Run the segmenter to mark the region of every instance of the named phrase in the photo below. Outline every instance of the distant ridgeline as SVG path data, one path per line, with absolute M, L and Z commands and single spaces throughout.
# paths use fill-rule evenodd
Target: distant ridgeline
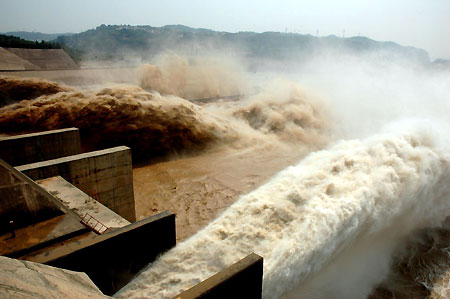
M 430 63 L 430 58 L 426 51 L 412 47 L 407 47 L 391 42 L 378 42 L 365 37 L 359 37 L 341 38 L 334 36 L 319 37 L 292 33 L 268 32 L 261 33 L 249 32 L 241 32 L 235 33 L 221 32 L 205 29 L 195 29 L 180 25 L 171 25 L 160 27 L 120 25 L 102 25 L 96 28 L 81 33 L 68 36 L 59 36 L 55 41 L 83 53 L 83 58 L 100 60 L 117 59 L 128 59 L 134 57 L 148 59 L 166 50 L 175 50 L 195 55 L 203 52 L 220 50 L 233 53 L 246 58 L 258 65 L 258 60 L 263 59 L 274 61 L 282 61 L 294 58 L 298 61 L 304 60 L 317 53 L 327 53 L 330 49 L 336 51 L 345 50 L 356 53 L 368 53 L 376 51 L 388 58 L 405 58 L 424 63 Z
M 26 40 L 35 41 L 51 41 L 55 39 L 59 36 L 66 35 L 70 35 L 74 33 L 46 33 L 38 32 L 32 31 L 34 32 L 20 31 L 10 31 L 2 34 L 9 35 L 19 37 Z
M 41 42 L 35 41 L 26 40 L 16 36 L 0 34 L 0 47 L 7 48 L 16 48 L 39 49 L 60 49 L 61 47 L 62 46 L 58 43 L 54 42 L 46 42 L 42 40 Z

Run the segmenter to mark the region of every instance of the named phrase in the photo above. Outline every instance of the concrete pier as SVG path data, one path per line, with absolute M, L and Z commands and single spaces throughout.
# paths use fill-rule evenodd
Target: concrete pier
M 106 207 L 85 193 L 68 182 L 60 176 L 59 176 L 37 181 L 38 184 L 78 215 L 80 219 L 86 219 L 86 224 L 90 226 L 90 227 L 98 225 L 97 220 L 109 229 L 119 228 L 130 224 L 130 222 Z M 91 220 L 87 219 L 86 215 L 92 217 Z
M 236 298 L 259 299 L 262 297 L 263 265 L 263 258 L 253 253 L 220 272 L 194 286 L 175 297 L 176 299 L 213 298 L 215 299 L 220 298 Z
M 53 295 L 57 297 L 80 296 L 104 297 L 98 288 L 107 295 L 120 294 L 120 290 L 151 262 L 176 244 L 175 215 L 167 211 L 136 222 L 132 171 L 131 150 L 124 146 L 81 154 L 79 131 L 73 128 L 39 133 L 0 138 L 0 156 L 17 167 L 13 167 L 0 158 L 0 255 L 41 263 L 63 269 L 59 269 L 31 263 L 0 258 L 0 295 L 35 294 Z M 178 295 L 176 299 L 205 298 L 262 298 L 263 258 L 253 253 L 188 290 Z M 32 282 L 41 280 L 46 282 L 43 288 L 28 283 L 28 275 L 36 277 Z M 92 281 L 82 281 L 84 276 L 65 269 L 87 273 Z M 21 278 L 23 264 L 28 272 L 26 278 Z M 102 223 L 104 230 L 96 230 L 95 223 Z M 6 283 L 1 273 L 9 273 L 7 279 L 14 278 Z M 38 273 L 30 273 L 31 267 L 36 268 Z M 92 218 L 85 220 L 86 215 Z
M 73 155 L 80 154 L 81 152 L 79 129 L 75 128 L 64 129 L 47 131 L 36 133 L 13 136 L 5 137 L 0 137 L 0 158 L 4 160 L 12 166 L 22 165 L 37 162 Z
M 40 180 L 59 175 L 78 188 L 124 218 L 131 222 L 136 221 L 134 198 L 131 152 L 129 148 L 124 146 L 86 153 L 35 163 L 15 167 L 34 180 Z
M 0 235 L 0 255 L 16 258 L 35 251 L 50 245 L 63 241 L 90 231 L 90 230 L 80 223 L 78 219 L 67 214 L 64 214 L 26 227 L 20 228 L 15 231 L 15 237 L 11 238 L 9 234 Z
M 28 260 L 75 271 L 85 272 L 105 295 L 112 295 L 125 285 L 143 268 L 165 251 L 176 245 L 175 215 L 169 212 L 164 212 L 157 215 L 150 217 L 101 235 L 92 234 L 75 242 L 41 250 L 21 258 Z
M 70 214 L 73 213 L 56 199 L 29 178 L 4 161 L 0 159 L 0 235 L 9 231 L 9 222 L 12 221 L 16 230 L 17 229 L 66 213 Z

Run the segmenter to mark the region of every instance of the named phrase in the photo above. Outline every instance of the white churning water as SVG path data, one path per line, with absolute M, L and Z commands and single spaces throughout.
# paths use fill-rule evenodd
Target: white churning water
M 172 297 L 230 265 L 253 251 L 264 257 L 263 298 L 293 297 L 334 298 L 360 298 L 368 295 L 375 283 L 380 282 L 388 272 L 392 252 L 405 236 L 418 228 L 440 225 L 449 212 L 450 204 L 448 200 L 450 175 L 448 149 L 442 147 L 444 140 L 437 124 L 429 123 L 406 122 L 396 126 L 404 128 L 359 140 L 342 141 L 327 150 L 319 151 L 311 154 L 297 164 L 282 171 L 266 184 L 239 199 L 219 217 L 202 230 L 163 255 L 138 276 L 118 294 L 118 298 L 135 298 L 144 297 L 161 298 Z

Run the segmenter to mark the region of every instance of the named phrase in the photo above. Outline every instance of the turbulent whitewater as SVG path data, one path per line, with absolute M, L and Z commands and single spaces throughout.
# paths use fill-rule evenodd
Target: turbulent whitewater
M 169 298 L 205 279 L 252 252 L 264 256 L 263 298 L 277 298 L 284 295 L 306 297 L 314 293 L 314 298 L 326 298 L 331 295 L 336 298 L 360 298 L 368 295 L 374 285 L 386 276 L 393 250 L 400 244 L 402 239 L 418 228 L 439 226 L 450 211 L 450 204 L 448 200 L 450 176 L 448 150 L 442 146 L 444 142 L 436 137 L 436 125 L 428 124 L 392 131 L 361 140 L 342 141 L 329 149 L 313 153 L 297 164 L 284 170 L 266 184 L 241 198 L 209 225 L 159 258 L 118 294 L 119 298 Z M 346 267 L 352 270 L 346 274 L 333 268 L 341 261 L 345 261 Z M 334 279 L 340 283 L 330 283 Z
M 38 97 L 42 95 L 49 95 L 65 91 L 70 91 L 71 88 L 61 85 L 57 83 L 41 79 L 26 78 L 22 78 L 10 76 L 0 76 L 0 107 L 22 100 L 26 99 L 30 100 Z
M 87 86 L 72 88 L 39 80 L 2 79 L 6 92 L 0 95 L 0 131 L 8 134 L 76 126 L 80 128 L 83 146 L 90 150 L 125 144 L 132 148 L 134 160 L 138 155 L 144 161 L 160 157 L 195 155 L 197 159 L 174 161 L 162 167 L 152 164 L 139 180 L 155 182 L 156 188 L 142 191 L 141 215 L 147 216 L 156 211 L 154 197 L 165 200 L 156 190 L 170 186 L 164 193 L 172 206 L 177 205 L 177 227 L 195 223 L 195 229 L 184 234 L 182 240 L 213 219 L 231 203 L 236 202 L 205 228 L 177 246 L 152 264 L 117 295 L 121 297 L 171 297 L 207 278 L 253 251 L 264 257 L 264 298 L 364 298 L 381 285 L 392 282 L 394 291 L 407 289 L 393 274 L 392 269 L 410 273 L 411 279 L 430 293 L 431 287 L 441 294 L 448 289 L 448 254 L 444 252 L 442 267 L 437 271 L 430 262 L 414 255 L 416 251 L 405 245 L 420 228 L 439 227 L 449 214 L 449 130 L 436 121 L 449 122 L 448 73 L 424 68 L 413 69 L 366 58 L 322 56 L 306 65 L 300 73 L 269 84 L 271 75 L 256 75 L 248 85 L 238 65 L 218 59 L 205 61 L 172 56 L 163 57 L 153 65 L 143 65 L 137 72 L 137 79 L 130 75 L 128 85 Z M 286 169 L 262 186 L 267 177 L 305 155 L 333 143 L 333 147 L 311 154 L 296 165 Z M 433 121 L 396 123 L 388 130 L 379 130 L 386 124 L 420 116 Z M 400 252 L 406 247 L 409 268 L 397 267 Z M 176 175 L 197 162 L 190 175 L 181 178 Z M 220 96 L 245 94 L 239 101 L 220 99 Z M 278 166 L 265 174 L 258 173 L 257 163 L 268 169 Z M 211 172 L 212 164 L 216 169 L 219 155 L 225 155 L 220 167 Z M 410 262 L 413 258 L 419 260 L 417 268 Z M 241 183 L 246 189 L 235 188 L 235 182 Z M 235 202 L 238 195 L 253 190 Z M 179 185 L 200 187 L 182 189 Z M 430 246 L 436 249 L 434 236 Z M 442 287 L 436 287 L 436 281 L 442 281 Z M 448 244 L 447 238 L 443 238 L 442 245 Z M 311 89 L 299 88 L 298 83 Z M 187 101 L 199 98 L 206 101 Z M 210 195 L 220 191 L 222 195 Z
M 323 107 L 293 83 L 288 83 L 283 93 L 265 91 L 238 102 L 216 103 L 200 106 L 180 97 L 149 92 L 137 86 L 129 85 L 114 85 L 108 88 L 81 90 L 63 89 L 53 94 L 41 96 L 9 105 L 0 108 L 0 132 L 26 132 L 32 130 L 49 130 L 70 127 L 77 127 L 82 131 L 83 144 L 89 150 L 119 145 L 126 145 L 132 147 L 134 157 L 141 157 L 145 160 L 157 156 L 181 152 L 195 152 L 215 144 L 225 144 L 237 141 L 241 144 L 254 144 L 255 139 L 265 143 L 293 143 L 303 147 L 313 147 L 324 143 L 327 138 L 327 122 Z M 9 78 L 7 82 L 16 82 Z

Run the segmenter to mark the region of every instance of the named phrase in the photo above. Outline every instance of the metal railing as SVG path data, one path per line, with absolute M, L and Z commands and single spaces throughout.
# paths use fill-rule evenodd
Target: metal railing
M 108 227 L 94 217 L 88 213 L 86 213 L 84 217 L 81 219 L 81 223 L 90 228 L 95 232 L 98 234 L 102 234 L 111 229 Z

